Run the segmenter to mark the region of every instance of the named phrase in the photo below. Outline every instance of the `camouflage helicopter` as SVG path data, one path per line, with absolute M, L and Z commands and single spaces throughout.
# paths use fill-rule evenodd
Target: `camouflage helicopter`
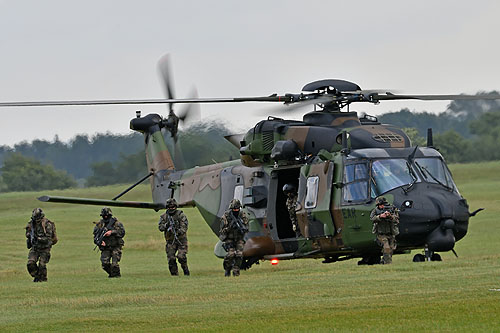
M 220 219 L 231 200 L 235 198 L 241 201 L 250 221 L 243 254 L 246 268 L 262 260 L 287 260 L 301 258 L 321 258 L 325 264 L 360 257 L 359 264 L 375 264 L 380 262 L 381 250 L 375 241 L 369 216 L 375 205 L 375 198 L 383 195 L 389 202 L 400 210 L 400 233 L 397 238 L 398 247 L 395 253 L 405 253 L 417 249 L 425 249 L 414 256 L 413 261 L 442 260 L 437 252 L 454 251 L 454 244 L 466 235 L 469 219 L 482 209 L 470 212 L 466 199 L 462 197 L 442 156 L 433 145 L 432 133 L 429 129 L 426 147 L 413 146 L 404 131 L 392 125 L 380 123 L 375 116 L 360 116 L 349 108 L 352 103 L 373 103 L 394 100 L 423 100 L 500 99 L 498 95 L 477 96 L 461 95 L 403 95 L 377 91 L 364 91 L 355 83 L 335 79 L 320 80 L 304 85 L 301 93 L 255 97 L 174 99 L 168 74 L 168 63 L 160 61 L 166 89 L 167 99 L 0 103 L 0 106 L 131 104 L 168 104 L 170 109 L 167 118 L 157 114 L 141 115 L 140 110 L 130 122 L 130 128 L 144 135 L 148 175 L 111 200 L 49 196 L 41 196 L 39 201 L 129 207 L 162 210 L 168 198 L 175 198 L 180 206 L 196 206 L 203 218 L 215 234 L 219 233 Z M 178 117 L 172 108 L 174 103 L 233 103 L 237 102 L 278 102 L 290 105 L 314 105 L 314 110 L 305 114 L 302 121 L 288 120 L 271 116 L 259 122 L 244 135 L 234 135 L 225 137 L 240 150 L 240 159 L 182 170 L 178 169 L 167 147 L 163 134 L 166 130 L 176 141 L 179 122 L 188 117 L 189 111 Z M 124 194 L 149 177 L 153 202 L 133 202 L 117 200 Z M 297 217 L 301 236 L 295 234 L 286 206 L 286 196 L 282 190 L 285 185 L 296 187 L 298 194 Z M 216 257 L 224 258 L 225 252 L 220 241 L 213 247 Z

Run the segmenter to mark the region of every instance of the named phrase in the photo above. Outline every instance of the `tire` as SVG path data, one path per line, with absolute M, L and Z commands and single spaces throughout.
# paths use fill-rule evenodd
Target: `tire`
M 431 261 L 442 261 L 442 260 L 441 256 L 437 253 L 433 253 L 431 257 Z
M 424 262 L 425 260 L 425 256 L 422 254 L 416 254 L 413 258 L 413 262 Z

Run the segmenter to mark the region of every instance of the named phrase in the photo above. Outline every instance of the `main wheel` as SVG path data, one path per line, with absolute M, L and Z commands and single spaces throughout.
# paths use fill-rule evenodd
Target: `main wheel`
M 425 256 L 422 254 L 416 254 L 413 258 L 413 262 L 424 262 L 425 260 Z
M 371 265 L 380 264 L 380 256 L 378 255 L 369 255 L 371 256 L 363 257 L 362 260 L 358 261 L 358 265 Z
M 431 257 L 431 261 L 442 261 L 442 260 L 441 256 L 437 253 L 433 253 Z

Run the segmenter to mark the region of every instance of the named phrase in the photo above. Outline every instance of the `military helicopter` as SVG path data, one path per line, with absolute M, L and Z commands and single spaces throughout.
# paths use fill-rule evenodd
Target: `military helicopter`
M 250 222 L 243 254 L 245 269 L 262 260 L 272 261 L 305 258 L 323 259 L 323 264 L 360 257 L 359 264 L 375 264 L 380 262 L 381 250 L 375 241 L 369 216 L 375 205 L 375 198 L 383 195 L 389 202 L 400 210 L 400 233 L 397 238 L 398 246 L 395 254 L 423 248 L 425 254 L 417 253 L 412 261 L 441 261 L 439 252 L 454 251 L 455 243 L 467 234 L 469 219 L 482 209 L 470 212 L 466 199 L 462 197 L 442 156 L 433 144 L 432 131 L 428 131 L 426 147 L 413 146 L 404 131 L 392 125 L 380 123 L 376 117 L 366 115 L 360 116 L 349 108 L 352 103 L 377 103 L 393 100 L 423 100 L 500 99 L 498 95 L 477 96 L 463 95 L 401 95 L 388 92 L 363 90 L 356 84 L 345 80 L 329 79 L 312 82 L 304 86 L 301 93 L 252 97 L 175 99 L 169 78 L 168 63 L 161 59 L 160 66 L 166 89 L 167 99 L 33 102 L 0 103 L 1 106 L 132 104 L 166 104 L 170 107 L 167 118 L 157 114 L 141 115 L 140 110 L 130 122 L 130 128 L 144 135 L 148 174 L 111 200 L 49 196 L 43 196 L 38 199 L 45 202 L 114 206 L 163 210 L 167 198 L 175 198 L 180 206 L 196 206 L 203 218 L 214 233 L 218 236 L 221 217 L 233 198 L 241 200 Z M 173 104 L 212 103 L 235 103 L 239 102 L 278 102 L 291 106 L 314 105 L 314 110 L 305 114 L 302 121 L 288 120 L 271 116 L 259 122 L 245 134 L 225 137 L 240 150 L 240 159 L 182 170 L 178 169 L 165 143 L 164 132 L 168 132 L 176 141 L 179 124 L 191 113 L 187 110 L 179 117 L 174 111 Z M 301 236 L 296 236 L 285 204 L 286 197 L 282 189 L 287 183 L 298 190 L 297 216 Z M 123 195 L 149 177 L 153 202 L 132 202 L 117 200 Z M 220 241 L 214 246 L 214 254 L 221 259 L 226 254 Z

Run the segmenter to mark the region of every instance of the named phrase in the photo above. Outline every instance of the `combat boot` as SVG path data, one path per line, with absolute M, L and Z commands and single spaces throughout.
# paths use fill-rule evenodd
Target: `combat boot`
M 225 270 L 225 277 L 230 277 L 231 273 L 231 271 L 229 270 Z
M 110 269 L 110 273 L 108 277 L 111 278 L 117 278 L 121 277 L 120 271 L 120 267 L 118 266 L 112 266 Z
M 190 274 L 190 272 L 187 266 L 186 267 L 182 267 L 184 275 L 187 276 L 191 275 Z
M 240 271 L 238 270 L 233 270 L 233 276 L 235 277 L 240 276 Z
M 47 269 L 45 268 L 39 268 L 38 277 L 38 282 L 46 282 L 47 280 Z
M 178 273 L 178 269 L 177 265 L 175 266 L 169 266 L 169 269 L 172 276 L 176 276 L 180 275 Z

